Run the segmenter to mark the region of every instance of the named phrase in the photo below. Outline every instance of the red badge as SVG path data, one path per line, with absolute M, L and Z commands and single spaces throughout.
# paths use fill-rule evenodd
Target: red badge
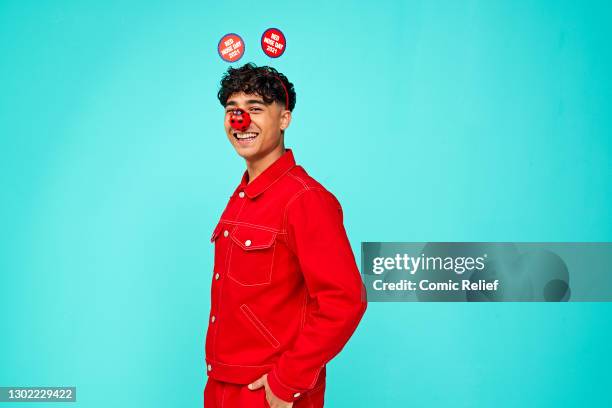
M 239 60 L 244 54 L 245 46 L 244 42 L 240 36 L 233 33 L 229 33 L 222 37 L 218 44 L 218 52 L 220 56 L 224 61 L 229 62 L 235 62 Z
M 286 48 L 286 40 L 284 35 L 279 29 L 275 28 L 268 28 L 263 34 L 261 38 L 261 45 L 264 52 L 268 56 L 273 58 L 277 58 L 281 56 L 284 52 Z

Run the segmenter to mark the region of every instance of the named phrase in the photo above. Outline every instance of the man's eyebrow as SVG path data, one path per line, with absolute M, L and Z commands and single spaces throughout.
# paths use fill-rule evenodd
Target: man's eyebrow
M 261 99 L 249 99 L 251 100 L 247 100 L 246 103 L 248 105 L 257 104 L 266 105 L 265 101 L 264 101 Z M 237 103 L 234 101 L 228 101 L 226 104 L 226 108 L 229 106 L 237 106 Z

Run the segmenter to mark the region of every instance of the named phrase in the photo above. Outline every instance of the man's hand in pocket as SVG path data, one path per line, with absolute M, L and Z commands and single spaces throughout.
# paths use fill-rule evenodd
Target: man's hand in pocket
M 267 378 L 267 374 L 264 375 L 252 383 L 247 386 L 251 390 L 255 390 L 261 388 L 262 386 L 265 387 L 266 398 L 271 408 L 293 408 L 293 402 L 289 402 L 282 400 L 274 395 L 270 388 L 268 384 Z

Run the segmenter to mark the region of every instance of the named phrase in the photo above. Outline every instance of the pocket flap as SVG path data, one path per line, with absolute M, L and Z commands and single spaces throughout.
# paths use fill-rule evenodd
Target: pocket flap
M 232 233 L 232 240 L 244 250 L 254 250 L 263 249 L 271 247 L 274 242 L 277 233 L 268 230 L 247 226 L 239 225 L 235 227 Z

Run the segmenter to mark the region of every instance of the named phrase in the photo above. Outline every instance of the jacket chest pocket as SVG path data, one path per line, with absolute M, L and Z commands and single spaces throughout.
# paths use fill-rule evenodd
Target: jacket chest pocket
M 274 257 L 276 246 L 276 237 L 278 233 L 254 227 L 239 225 L 234 227 L 231 233 L 232 244 L 230 251 L 230 256 L 227 275 L 240 284 L 245 286 L 262 285 L 268 284 L 271 282 Z

